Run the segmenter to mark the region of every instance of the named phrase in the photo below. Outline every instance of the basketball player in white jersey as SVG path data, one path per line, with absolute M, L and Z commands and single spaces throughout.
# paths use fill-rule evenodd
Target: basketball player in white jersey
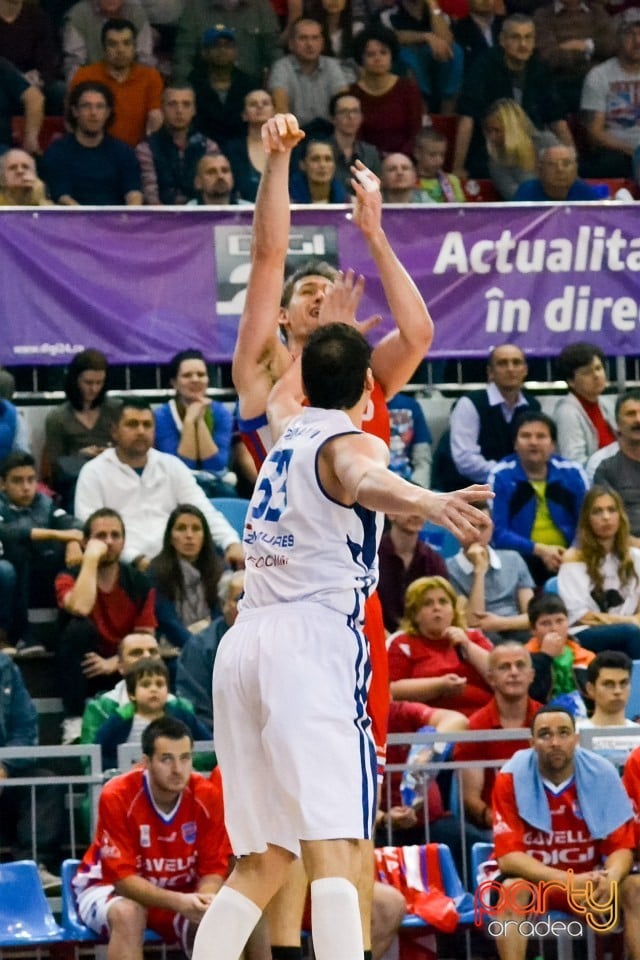
M 217 753 L 224 785 L 226 825 L 238 862 L 199 926 L 193 960 L 236 960 L 266 905 L 284 881 L 292 861 L 301 854 L 310 880 L 314 950 L 319 960 L 362 960 L 363 943 L 356 887 L 360 866 L 358 840 L 371 836 L 376 795 L 376 762 L 365 704 L 369 667 L 367 647 L 361 630 L 365 597 L 377 583 L 377 549 L 383 512 L 419 514 L 449 528 L 462 542 L 476 539 L 487 518 L 470 503 L 488 496 L 488 487 L 476 485 L 454 494 L 436 494 L 405 482 L 388 470 L 388 449 L 382 441 L 359 430 L 373 387 L 369 345 L 355 329 L 343 324 L 331 324 L 313 332 L 302 354 L 302 381 L 311 407 L 292 418 L 262 467 L 248 511 L 244 539 L 246 567 L 245 592 L 236 623 L 224 637 L 217 656 L 213 690 Z

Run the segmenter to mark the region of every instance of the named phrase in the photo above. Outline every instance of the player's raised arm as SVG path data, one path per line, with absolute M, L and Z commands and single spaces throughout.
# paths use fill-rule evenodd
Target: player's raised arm
M 290 419 L 300 413 L 303 409 L 304 393 L 301 376 L 301 364 L 299 356 L 282 375 L 270 392 L 267 404 L 267 415 L 271 433 L 274 443 L 281 437 Z
M 388 304 L 396 327 L 377 344 L 372 354 L 372 370 L 388 399 L 406 386 L 430 347 L 434 331 L 433 322 L 422 295 L 394 252 L 382 227 L 382 202 L 378 178 L 357 160 L 352 181 L 355 194 L 353 221 L 361 230 L 378 270 Z
M 304 136 L 292 114 L 274 116 L 263 125 L 262 135 L 267 161 L 258 192 L 254 214 L 251 255 L 252 263 L 244 310 L 240 319 L 232 366 L 233 381 L 239 396 L 240 414 L 245 420 L 263 413 L 270 389 L 286 365 L 287 352 L 278 335 L 278 320 L 285 262 L 288 248 L 290 220 L 288 182 L 291 151 Z

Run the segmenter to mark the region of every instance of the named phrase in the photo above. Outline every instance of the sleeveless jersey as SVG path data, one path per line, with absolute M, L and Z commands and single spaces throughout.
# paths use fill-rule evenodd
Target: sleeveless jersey
M 333 437 L 360 432 L 343 411 L 308 408 L 290 422 L 284 434 L 269 454 L 259 474 L 248 510 L 243 537 L 246 573 L 241 609 L 256 608 L 278 603 L 309 600 L 326 605 L 358 621 L 362 619 L 365 599 L 374 589 L 377 582 L 377 550 L 382 528 L 381 515 L 356 505 L 350 508 L 336 502 L 322 488 L 317 475 L 317 458 L 324 444 Z
M 245 420 L 239 417 L 237 421 L 239 433 L 258 469 L 261 467 L 268 453 L 272 448 L 273 442 L 266 412 L 256 417 Z M 363 417 L 362 430 L 380 438 L 388 445 L 390 441 L 390 421 L 384 394 L 380 385 L 375 381 L 367 409 Z

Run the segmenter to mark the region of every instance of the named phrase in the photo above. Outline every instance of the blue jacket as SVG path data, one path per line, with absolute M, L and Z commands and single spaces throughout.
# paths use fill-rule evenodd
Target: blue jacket
M 532 555 L 534 544 L 530 537 L 534 525 L 536 513 L 536 501 L 535 492 L 522 467 L 517 454 L 511 454 L 501 460 L 491 472 L 489 482 L 495 494 L 492 508 L 495 529 L 493 543 L 498 548 L 515 550 L 524 555 Z M 546 482 L 546 498 L 552 521 L 565 536 L 568 546 L 573 542 L 583 498 L 589 485 L 587 475 L 581 466 L 554 454 L 549 460 Z
M 38 724 L 35 706 L 26 688 L 20 671 L 8 656 L 0 652 L 0 747 L 36 746 L 38 742 Z M 20 771 L 29 767 L 34 761 L 22 759 L 2 760 L 1 762 L 10 776 L 20 776 Z

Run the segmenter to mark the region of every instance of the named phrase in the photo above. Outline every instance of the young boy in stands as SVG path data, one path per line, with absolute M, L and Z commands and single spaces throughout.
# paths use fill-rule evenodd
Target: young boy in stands
M 164 716 L 171 716 L 184 722 L 194 740 L 209 740 L 210 733 L 191 712 L 169 700 L 169 672 L 162 659 L 141 658 L 124 677 L 130 701 L 105 722 L 96 735 L 96 742 L 102 745 L 103 769 L 114 769 L 118 767 L 117 750 L 121 743 L 141 744 L 142 733 L 148 724 Z
M 596 655 L 582 646 L 569 636 L 569 620 L 564 602 L 558 594 L 544 593 L 530 600 L 528 611 L 533 637 L 526 645 L 531 654 L 535 676 L 529 690 L 529 696 L 543 703 L 564 694 L 574 695 L 579 705 L 581 680 L 586 681 L 585 670 Z
M 33 457 L 28 452 L 14 451 L 7 456 L 0 466 L 0 542 L 2 546 L 2 558 L 0 562 L 0 648 L 15 653 L 15 645 L 19 640 L 19 648 L 24 654 L 40 652 L 42 647 L 36 646 L 29 634 L 28 607 L 56 607 L 54 584 L 55 576 L 65 567 L 65 549 L 72 543 L 80 556 L 79 544 L 83 538 L 80 524 L 37 488 L 38 481 Z
M 432 202 L 440 203 L 465 202 L 466 198 L 458 177 L 453 174 L 444 172 L 444 166 L 447 149 L 447 139 L 444 134 L 433 128 L 424 128 L 417 134 L 415 148 L 415 156 L 419 189 L 428 195 Z

